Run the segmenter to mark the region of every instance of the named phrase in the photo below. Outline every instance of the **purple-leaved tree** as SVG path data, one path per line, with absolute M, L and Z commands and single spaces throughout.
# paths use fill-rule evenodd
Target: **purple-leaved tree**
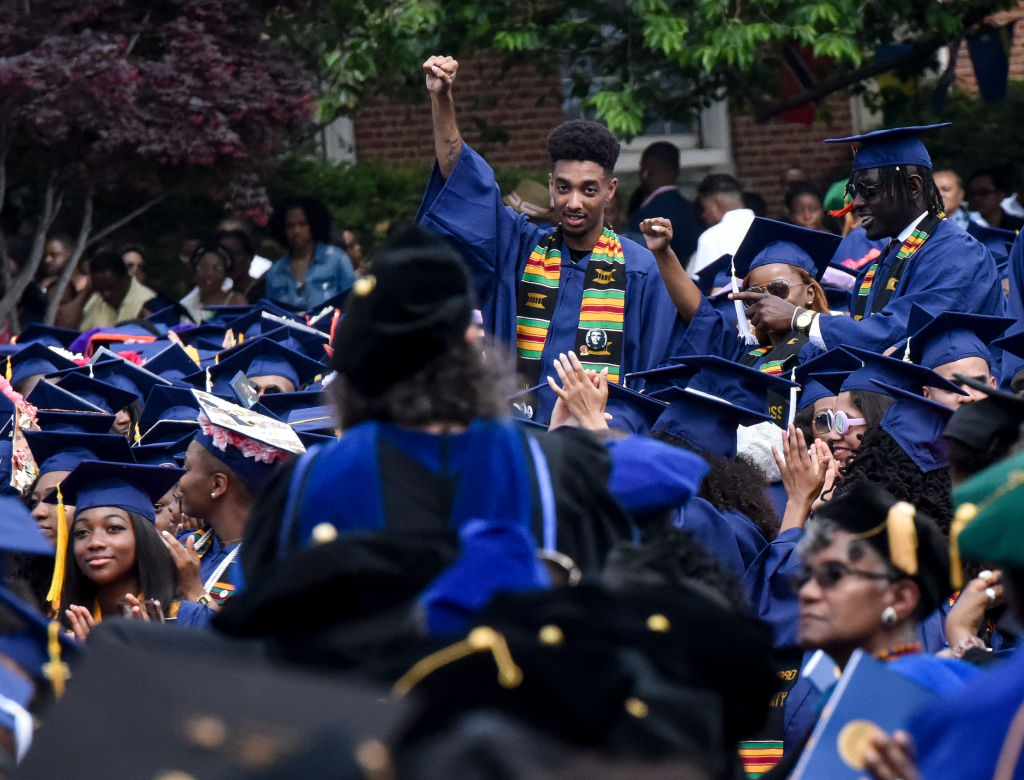
M 272 4 L 239 0 L 153 0 L 144 4 L 122 0 L 48 0 L 44 3 L 16 0 L 0 7 L 0 209 L 10 185 L 34 183 L 41 195 L 29 260 L 14 278 L 6 262 L 0 262 L 0 321 L 15 319 L 17 303 L 40 265 L 46 236 L 59 215 L 66 224 L 69 216 L 78 221 L 77 249 L 51 294 L 46 321 L 52 323 L 60 300 L 83 251 L 162 200 L 178 182 L 200 178 L 214 191 L 226 194 L 236 212 L 256 217 L 266 214 L 267 202 L 259 180 L 280 149 L 308 129 L 312 108 L 312 79 L 290 54 L 274 47 L 263 33 L 262 20 Z M 93 224 L 96 194 L 116 188 L 134 193 L 121 214 L 108 225 Z

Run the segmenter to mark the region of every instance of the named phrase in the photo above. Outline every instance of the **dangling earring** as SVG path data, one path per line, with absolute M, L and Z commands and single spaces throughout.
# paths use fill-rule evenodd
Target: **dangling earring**
M 898 618 L 896 611 L 891 605 L 882 610 L 881 619 L 883 626 L 890 627 L 894 626 L 897 622 Z

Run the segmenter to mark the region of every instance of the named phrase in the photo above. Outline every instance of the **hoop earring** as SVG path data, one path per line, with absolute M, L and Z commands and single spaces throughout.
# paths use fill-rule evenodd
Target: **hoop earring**
M 897 623 L 898 617 L 896 611 L 893 606 L 888 606 L 882 611 L 881 618 L 882 626 L 891 627 Z

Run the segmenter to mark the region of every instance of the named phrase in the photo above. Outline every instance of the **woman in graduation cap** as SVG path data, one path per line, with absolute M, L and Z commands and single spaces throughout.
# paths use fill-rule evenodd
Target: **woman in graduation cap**
M 85 639 L 95 624 L 106 618 L 120 616 L 122 601 L 141 610 L 143 600 L 158 601 L 165 615 L 174 617 L 175 570 L 173 561 L 154 526 L 154 503 L 183 473 L 178 469 L 91 460 L 80 463 L 60 484 L 48 500 L 56 502 L 60 514 L 65 499 L 76 507 L 67 548 L 58 551 L 56 566 L 63 566 L 64 577 L 58 616 L 79 639 Z
M 685 271 L 671 248 L 672 226 L 665 218 L 644 220 L 640 227 L 657 261 L 662 278 L 681 318 L 673 334 L 670 354 L 715 354 L 773 374 L 781 374 L 818 352 L 805 335 L 769 333 L 754 322 L 753 343 L 742 340 L 723 315 L 714 309 Z M 818 280 L 824 273 L 839 241 L 837 236 L 763 218 L 756 218 L 733 258 L 734 273 L 743 278 L 743 291 L 770 292 L 810 312 L 828 313 L 826 296 Z

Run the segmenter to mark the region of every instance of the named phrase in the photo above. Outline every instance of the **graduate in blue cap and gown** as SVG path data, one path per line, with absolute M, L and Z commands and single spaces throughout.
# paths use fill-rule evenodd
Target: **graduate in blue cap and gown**
M 534 386 L 552 372 L 553 359 L 574 350 L 588 368 L 608 368 L 609 380 L 616 384 L 622 375 L 658 366 L 665 357 L 674 311 L 649 250 L 617 234 L 605 225 L 605 210 L 618 186 L 612 173 L 619 154 L 619 142 L 602 124 L 580 120 L 567 121 L 553 130 L 547 143 L 553 169 L 549 179 L 558 227 L 553 231 L 533 224 L 528 217 L 504 205 L 493 171 L 480 155 L 463 142 L 458 130 L 451 87 L 459 63 L 448 57 L 443 67 L 429 64 L 427 77 L 432 100 L 437 161 L 416 217 L 416 223 L 454 242 L 470 270 L 486 331 L 502 343 L 515 346 L 524 388 Z M 534 409 L 537 422 L 547 423 L 556 398 L 549 388 L 541 387 Z
M 672 355 L 714 354 L 775 375 L 783 374 L 818 353 L 805 334 L 774 332 L 755 327 L 749 339 L 735 329 L 735 321 L 715 309 L 685 272 L 671 249 L 672 226 L 665 219 L 653 218 L 643 222 L 641 228 L 659 264 L 661 274 L 679 313 L 673 332 L 671 350 Z M 825 313 L 830 310 L 820 281 L 840 240 L 836 235 L 758 217 L 752 223 L 732 260 L 733 273 L 742 281 L 741 289 L 763 291 L 810 310 Z
M 60 370 L 75 368 L 76 364 L 66 356 L 57 352 L 48 346 L 34 342 L 18 349 L 14 354 L 6 357 L 5 376 L 15 390 L 23 395 L 27 395 L 44 376 Z
M 954 311 L 1002 316 L 1007 306 L 995 264 L 986 247 L 942 215 L 943 202 L 931 176 L 931 160 L 919 135 L 944 125 L 887 129 L 826 142 L 860 144 L 853 161 L 849 189 L 853 199 L 846 210 L 860 218 L 868 239 L 892 238 L 888 250 L 858 273 L 851 317 L 830 317 L 764 294 L 740 293 L 737 297 L 748 302 L 747 318 L 773 332 L 785 333 L 795 328 L 819 347 L 852 346 L 882 352 L 907 336 L 911 306 L 915 303 L 931 311 Z
M 302 353 L 270 338 L 262 337 L 245 343 L 226 354 L 214 365 L 185 377 L 184 381 L 213 393 L 230 395 L 232 391 L 231 381 L 239 371 L 243 372 L 261 393 L 287 393 L 299 390 L 325 371 L 325 366 Z
M 164 617 L 176 616 L 174 563 L 154 525 L 154 503 L 184 473 L 180 469 L 90 460 L 79 463 L 46 500 L 57 505 L 59 514 L 63 512 L 65 499 L 76 508 L 66 549 L 58 552 L 55 566 L 63 574 L 58 617 L 82 641 L 102 619 L 121 616 L 120 602 L 126 601 L 134 609 L 142 610 L 143 600 L 159 601 Z

